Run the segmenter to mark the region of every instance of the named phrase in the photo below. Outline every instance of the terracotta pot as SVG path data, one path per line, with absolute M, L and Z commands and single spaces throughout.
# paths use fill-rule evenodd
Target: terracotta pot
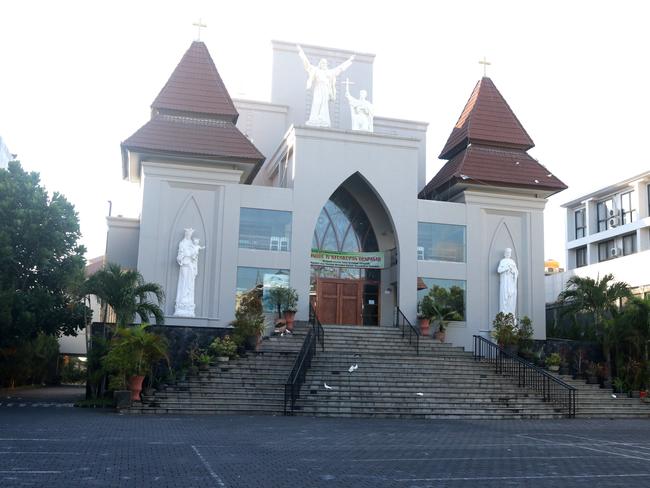
M 284 313 L 284 317 L 286 324 L 288 330 L 293 331 L 296 312 L 290 311 L 285 311 Z
M 430 320 L 427 318 L 419 318 L 418 320 L 419 324 L 419 328 L 422 336 L 428 336 L 430 332 Z
M 135 375 L 131 377 L 129 383 L 129 389 L 131 392 L 131 401 L 140 401 L 140 394 L 142 390 L 142 386 L 145 376 L 141 375 Z
M 438 330 L 434 332 L 434 339 L 439 341 L 442 343 L 444 343 L 446 338 L 446 331 L 442 331 Z

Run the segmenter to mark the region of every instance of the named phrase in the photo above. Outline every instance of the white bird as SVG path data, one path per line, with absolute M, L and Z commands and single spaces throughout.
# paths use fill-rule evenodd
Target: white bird
M 334 388 L 330 386 L 325 382 L 324 383 L 324 388 L 328 390 L 333 390 Z
M 348 371 L 351 373 L 357 370 L 358 368 L 358 364 L 355 364 L 350 366 Z
M 419 396 L 423 396 L 425 395 L 421 392 L 417 392 L 416 395 Z
M 614 394 L 610 395 L 613 396 L 611 397 L 615 399 L 618 397 Z

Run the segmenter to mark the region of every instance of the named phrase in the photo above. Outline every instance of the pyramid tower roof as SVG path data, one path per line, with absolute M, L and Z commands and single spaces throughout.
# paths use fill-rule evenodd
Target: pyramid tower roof
M 234 124 L 237 120 L 238 113 L 209 53 L 205 43 L 198 41 L 194 41 L 186 52 L 151 106 L 154 111 L 164 112 L 190 112 L 231 119 Z
M 485 185 L 503 187 L 533 189 L 549 195 L 567 188 L 567 186 L 527 152 L 535 144 L 489 77 L 483 77 L 476 85 L 449 137 L 439 157 L 449 160 L 424 188 L 420 193 L 420 198 L 428 198 L 448 192 L 455 186 Z
M 197 160 L 215 164 L 234 163 L 244 171 L 245 182 L 251 182 L 265 158 L 253 144 L 236 126 L 238 113 L 209 53 L 203 42 L 195 41 L 190 46 L 151 106 L 152 110 L 151 119 L 122 143 L 123 177 L 136 181 L 139 177 L 139 164 L 143 157 L 161 157 L 179 160 Z
M 527 150 L 534 147 L 534 143 L 490 78 L 484 76 L 476 85 L 445 145 L 439 157 L 443 159 L 450 159 L 470 144 L 477 143 L 522 149 Z

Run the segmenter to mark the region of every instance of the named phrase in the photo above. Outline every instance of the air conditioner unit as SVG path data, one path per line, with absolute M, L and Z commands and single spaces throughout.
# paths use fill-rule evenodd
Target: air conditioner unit
M 617 227 L 620 223 L 620 220 L 619 216 L 613 216 L 608 219 L 608 227 L 613 228 Z
M 614 209 L 609 209 L 608 212 L 608 216 L 609 218 L 614 217 L 616 217 L 618 214 L 616 210 Z
M 610 249 L 610 257 L 615 258 L 613 257 L 618 257 L 622 255 L 622 250 L 619 248 L 618 248 L 615 247 Z

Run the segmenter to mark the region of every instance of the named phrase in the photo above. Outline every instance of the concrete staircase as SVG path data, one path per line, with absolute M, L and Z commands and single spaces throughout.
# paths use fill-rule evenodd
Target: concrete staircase
M 571 376 L 563 375 L 557 375 L 560 379 L 577 389 L 577 397 L 576 418 L 605 418 L 609 419 L 620 418 L 650 418 L 650 403 L 644 403 L 640 398 L 630 398 L 621 394 L 617 394 L 613 396 L 611 390 L 602 388 L 598 385 L 587 384 L 585 380 L 575 380 Z
M 414 348 L 402 338 L 399 329 L 325 325 L 325 352 L 318 348 L 296 406 L 295 415 L 339 417 L 368 417 L 434 419 L 538 419 L 563 417 L 564 413 L 552 404 L 546 403 L 532 391 L 517 387 L 516 381 L 496 374 L 490 365 L 474 361 L 472 353 L 448 344 L 441 344 L 428 337 L 420 338 L 420 355 L 416 357 Z M 132 406 L 128 413 L 157 413 L 195 414 L 202 413 L 241 414 L 282 414 L 284 405 L 284 385 L 303 342 L 308 326 L 304 323 L 297 323 L 294 335 L 265 339 L 260 351 L 227 363 L 214 365 L 173 386 L 168 386 Z M 577 388 L 577 418 L 629 418 L 650 417 L 650 405 L 642 403 L 639 399 L 613 398 L 610 392 L 563 375 L 562 380 Z M 359 368 L 351 373 L 347 369 L 356 364 Z M 333 389 L 325 389 L 325 383 Z
M 509 379 L 496 374 L 489 366 L 474 361 L 472 354 L 449 344 L 441 344 L 427 337 L 420 338 L 420 355 L 416 357 L 414 348 L 401 338 L 401 331 L 391 328 L 367 328 L 336 326 L 325 326 L 326 350 L 315 357 L 298 401 L 296 415 L 344 417 L 495 419 L 556 418 L 564 416 L 555 406 L 544 402 L 532 392 L 518 387 Z M 359 368 L 351 373 L 347 369 L 356 364 Z M 325 389 L 325 383 L 333 389 Z
M 136 402 L 125 412 L 138 414 L 282 414 L 284 407 L 284 385 L 304 340 L 307 330 L 306 323 L 296 323 L 294 334 L 274 337 L 264 340 L 258 353 L 251 353 L 226 363 L 213 364 L 206 370 L 190 376 L 184 381 L 172 386 L 167 386 L 150 396 L 142 395 L 142 402 Z

